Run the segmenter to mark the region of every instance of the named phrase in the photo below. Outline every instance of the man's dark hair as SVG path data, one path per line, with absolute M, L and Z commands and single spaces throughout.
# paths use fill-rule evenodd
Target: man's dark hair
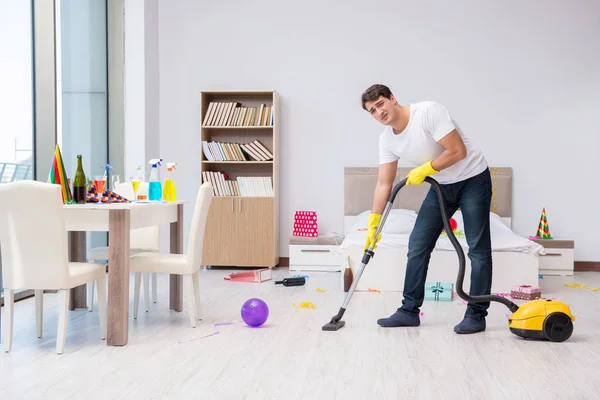
M 362 108 L 366 110 L 365 103 L 369 101 L 373 101 L 377 100 L 380 96 L 384 96 L 385 98 L 390 99 L 392 94 L 391 90 L 387 86 L 380 84 L 374 84 L 364 91 L 361 97 L 362 104 Z

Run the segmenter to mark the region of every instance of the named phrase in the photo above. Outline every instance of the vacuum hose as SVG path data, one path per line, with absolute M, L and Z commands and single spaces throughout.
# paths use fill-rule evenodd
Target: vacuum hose
M 463 250 L 452 230 L 450 223 L 450 219 L 447 212 L 440 184 L 432 178 L 426 176 L 425 181 L 431 184 L 435 189 L 438 195 L 440 209 L 445 229 L 451 242 L 457 253 L 459 260 L 459 266 L 456 284 L 456 290 L 459 297 L 466 301 L 473 302 L 480 302 L 495 301 L 505 305 L 513 312 L 518 310 L 519 306 L 506 298 L 500 296 L 492 295 L 471 296 L 464 292 L 463 287 L 465 272 L 465 255 Z M 388 205 L 393 202 L 398 192 L 406 183 L 407 179 L 405 178 L 397 184 L 396 184 L 392 191 Z

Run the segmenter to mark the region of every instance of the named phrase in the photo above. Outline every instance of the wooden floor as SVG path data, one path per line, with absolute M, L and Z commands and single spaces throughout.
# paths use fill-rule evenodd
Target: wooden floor
M 91 312 L 77 310 L 70 313 L 65 354 L 58 356 L 54 350 L 57 324 L 56 295 L 45 295 L 44 338 L 36 339 L 33 298 L 15 305 L 15 331 L 12 353 L 0 353 L 0 399 L 264 399 L 600 399 L 600 293 L 580 288 L 565 287 L 563 283 L 580 283 L 600 288 L 600 273 L 580 273 L 573 277 L 546 277 L 541 280 L 544 296 L 557 298 L 570 304 L 576 317 L 574 334 L 568 342 L 558 343 L 525 341 L 511 334 L 506 325 L 508 309 L 499 304 L 492 304 L 486 332 L 474 335 L 455 335 L 451 329 L 462 317 L 465 307 L 460 298 L 451 303 L 425 302 L 421 327 L 384 329 L 376 326 L 376 319 L 394 312 L 401 300 L 401 294 L 355 293 L 345 317 L 346 327 L 336 332 L 325 332 L 320 329 L 339 309 L 345 294 L 339 290 L 339 273 L 310 273 L 305 287 L 285 287 L 268 282 L 259 284 L 231 282 L 222 279 L 231 271 L 207 270 L 201 273 L 203 321 L 194 329 L 189 327 L 187 314 L 168 311 L 168 281 L 166 275 L 160 278 L 158 303 L 136 321 L 131 318 L 129 345 L 123 348 L 109 347 L 100 339 L 97 309 Z M 265 326 L 257 329 L 238 324 L 219 327 L 219 334 L 199 339 L 213 332 L 215 323 L 239 322 L 242 302 L 252 297 L 260 297 L 268 303 L 271 315 Z M 317 309 L 295 309 L 292 304 L 311 301 Z M 286 268 L 274 270 L 276 276 L 288 276 Z

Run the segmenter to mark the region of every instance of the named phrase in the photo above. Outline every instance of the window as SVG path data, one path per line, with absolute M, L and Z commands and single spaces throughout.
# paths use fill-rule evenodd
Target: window
M 33 172 L 33 92 L 32 35 L 31 2 L 20 0 L 2 0 L 0 4 L 0 23 L 3 33 L 0 37 L 0 100 L 0 184 L 25 179 L 34 179 Z
M 0 5 L 0 24 L 2 31 L 0 38 L 0 92 L 0 184 L 27 179 L 35 179 L 34 172 L 34 160 L 33 145 L 34 141 L 33 120 L 34 113 L 33 92 L 33 82 L 32 3 L 24 0 L 1 0 Z M 0 303 L 3 303 L 2 267 L 0 259 Z M 29 290 L 15 293 L 15 299 L 28 295 Z

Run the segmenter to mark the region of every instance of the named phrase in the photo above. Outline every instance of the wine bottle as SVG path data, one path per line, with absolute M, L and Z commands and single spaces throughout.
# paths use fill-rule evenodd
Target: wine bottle
M 351 269 L 349 264 L 348 264 L 345 270 L 344 275 L 344 292 L 348 292 L 352 284 L 353 280 L 353 274 L 352 269 Z
M 82 163 L 82 156 L 78 154 L 77 159 L 77 167 L 73 183 L 74 201 L 78 204 L 86 204 L 86 177 L 83 170 Z
M 283 286 L 300 286 L 304 285 L 306 281 L 304 277 L 301 277 L 297 278 L 284 278 L 284 279 L 280 281 L 276 281 L 275 284 L 283 284 Z

